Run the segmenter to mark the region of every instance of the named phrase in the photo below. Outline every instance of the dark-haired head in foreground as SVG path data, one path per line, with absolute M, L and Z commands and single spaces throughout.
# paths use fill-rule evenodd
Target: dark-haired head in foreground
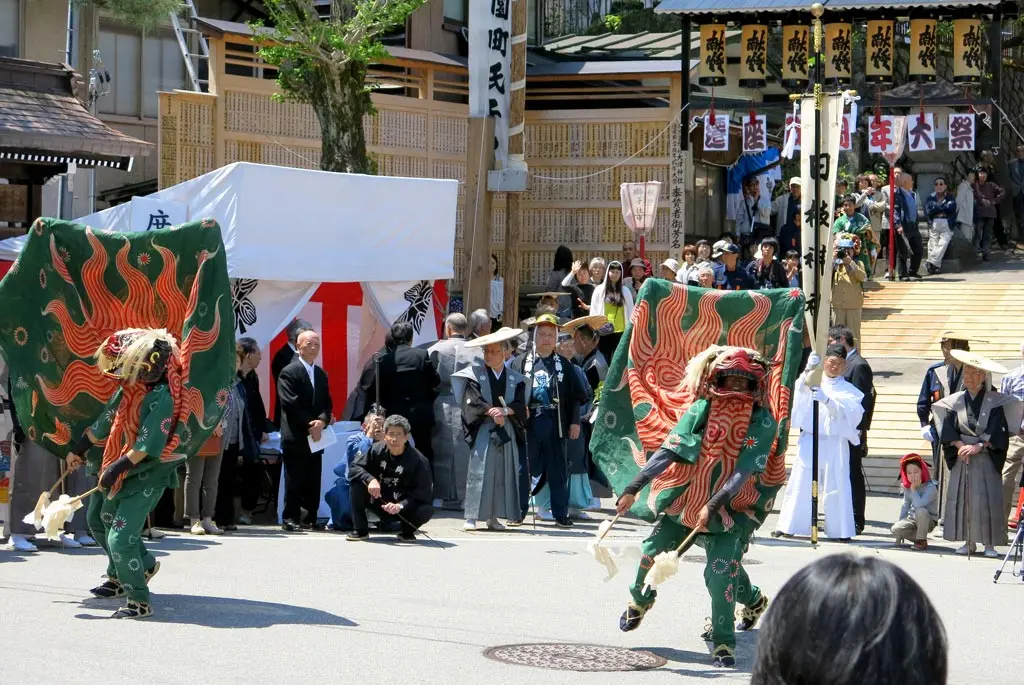
M 881 559 L 844 554 L 828 556 L 800 570 L 783 586 L 762 623 L 751 685 L 856 685 L 898 683 L 902 685 L 945 685 L 947 676 L 947 642 L 942 620 L 920 586 L 905 571 Z

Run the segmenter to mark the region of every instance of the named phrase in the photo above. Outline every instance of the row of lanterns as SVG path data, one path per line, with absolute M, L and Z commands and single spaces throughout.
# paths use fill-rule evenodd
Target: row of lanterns
M 982 62 L 982 28 L 980 19 L 965 18 L 953 20 L 954 50 L 954 83 L 966 85 L 980 85 Z M 880 84 L 893 83 L 896 37 L 896 20 L 867 20 L 865 76 L 868 82 Z M 809 79 L 808 58 L 811 54 L 812 28 L 806 25 L 786 24 L 782 26 L 782 86 L 792 89 L 801 89 L 807 86 Z M 845 86 L 852 81 L 853 23 L 848 21 L 824 23 L 823 50 L 825 79 Z M 739 86 L 745 88 L 763 88 L 767 83 L 768 26 L 764 24 L 743 25 L 741 32 L 741 57 L 739 67 Z M 930 82 L 936 80 L 936 58 L 938 46 L 936 19 L 910 19 L 910 57 L 909 76 L 912 81 Z M 700 65 L 698 82 L 702 87 L 726 86 L 726 24 L 705 24 L 700 27 Z

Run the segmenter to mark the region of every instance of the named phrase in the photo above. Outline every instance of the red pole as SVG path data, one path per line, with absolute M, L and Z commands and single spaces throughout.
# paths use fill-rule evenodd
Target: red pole
M 890 203 L 889 216 L 889 280 L 893 282 L 896 278 L 895 219 L 895 178 L 894 169 L 891 165 L 889 177 L 889 188 L 890 192 L 889 197 Z
M 645 259 L 646 255 L 645 254 L 646 242 L 645 238 L 642 233 L 639 238 L 639 254 L 641 259 Z

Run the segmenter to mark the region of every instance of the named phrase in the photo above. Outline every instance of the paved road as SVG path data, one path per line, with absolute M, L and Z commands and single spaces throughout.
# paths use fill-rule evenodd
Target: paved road
M 156 617 L 138 622 L 105 620 L 117 602 L 82 598 L 104 570 L 103 555 L 96 550 L 70 551 L 49 550 L 21 557 L 0 551 L 0 619 L 5 683 L 78 682 L 137 682 L 142 669 L 147 682 L 264 683 L 368 682 L 419 683 L 587 683 L 616 681 L 621 683 L 747 682 L 757 633 L 741 636 L 737 670 L 712 671 L 699 633 L 709 609 L 700 563 L 684 564 L 641 629 L 628 635 L 618 632 L 617 619 L 627 599 L 628 569 L 610 583 L 583 548 L 595 525 L 564 533 L 545 526 L 506 533 L 464 534 L 455 519 L 432 521 L 428 530 L 446 547 L 394 545 L 387 536 L 369 543 L 347 543 L 335 533 L 283 536 L 271 528 L 256 528 L 229 537 L 201 538 L 175 534 L 153 545 L 164 566 L 153 583 Z M 942 614 L 951 642 L 952 684 L 973 685 L 1017 683 L 1024 668 L 1020 630 L 1024 613 L 1024 585 L 1012 579 L 993 585 L 994 561 L 953 557 L 944 543 L 925 554 L 893 549 L 884 541 L 882 524 L 898 513 L 898 499 L 872 497 L 868 517 L 876 521 L 862 545 L 821 544 L 817 550 L 800 541 L 759 540 L 747 557 L 752 578 L 771 596 L 798 569 L 821 555 L 846 551 L 880 555 L 901 565 L 924 585 Z M 650 649 L 669 659 L 658 671 L 609 675 L 548 671 L 493 662 L 481 654 L 489 646 L 528 642 L 585 643 Z M 638 541 L 647 529 L 645 524 L 628 524 L 615 536 Z

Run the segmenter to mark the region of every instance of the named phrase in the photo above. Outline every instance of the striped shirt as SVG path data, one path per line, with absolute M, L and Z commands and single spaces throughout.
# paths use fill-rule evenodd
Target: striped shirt
M 1024 400 L 1024 364 L 1004 376 L 1001 383 L 1000 392 L 1006 394 L 1011 395 L 1020 400 Z

